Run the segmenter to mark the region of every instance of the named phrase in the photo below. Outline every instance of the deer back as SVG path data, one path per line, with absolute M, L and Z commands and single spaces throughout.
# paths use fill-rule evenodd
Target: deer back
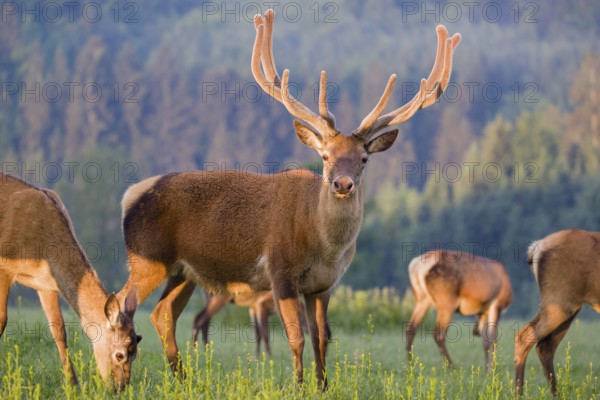
M 60 290 L 64 292 L 76 291 L 77 285 L 85 273 L 93 272 L 74 235 L 69 217 L 58 195 L 50 190 L 37 188 L 18 179 L 2 174 L 0 178 L 0 250 L 3 263 L 16 281 L 38 290 Z M 71 263 L 76 263 L 85 267 L 81 269 L 69 269 L 70 273 L 67 280 L 63 270 Z

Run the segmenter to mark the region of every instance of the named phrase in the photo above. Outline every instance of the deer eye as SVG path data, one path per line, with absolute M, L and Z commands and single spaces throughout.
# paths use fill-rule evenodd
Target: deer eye
M 368 162 L 368 156 L 367 158 L 366 156 L 362 158 L 362 163 L 365 164 Z
M 120 362 L 124 360 L 125 357 L 123 353 L 119 352 L 118 351 L 115 355 L 116 360 Z
M 327 161 L 329 160 L 329 156 L 327 154 L 323 154 L 325 155 L 322 155 L 323 161 Z

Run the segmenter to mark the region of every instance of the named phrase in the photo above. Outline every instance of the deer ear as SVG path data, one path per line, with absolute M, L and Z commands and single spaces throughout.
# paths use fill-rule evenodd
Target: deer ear
M 367 144 L 366 149 L 368 153 L 375 153 L 384 151 L 389 149 L 395 141 L 398 135 L 398 129 L 394 129 L 383 134 L 377 137 L 371 141 Z
M 116 326 L 119 321 L 120 309 L 119 302 L 115 294 L 113 292 L 108 298 L 104 308 L 105 315 L 109 322 L 111 326 Z
M 294 120 L 294 128 L 297 135 L 301 142 L 307 146 L 317 150 L 321 149 L 322 145 L 322 139 L 319 134 L 309 127 L 303 124 L 297 120 Z
M 138 304 L 138 292 L 137 285 L 134 285 L 130 290 L 127 295 L 125 299 L 124 312 L 132 321 Z

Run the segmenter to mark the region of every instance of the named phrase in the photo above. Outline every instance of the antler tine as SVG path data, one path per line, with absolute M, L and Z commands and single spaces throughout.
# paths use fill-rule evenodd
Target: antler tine
M 425 79 L 421 79 L 420 89 L 416 96 L 406 105 L 410 106 L 401 113 L 396 115 L 384 126 L 390 125 L 397 124 L 405 121 L 412 117 L 417 111 L 425 107 L 424 104 L 427 98 L 426 96 L 427 92 L 427 82 Z M 438 86 L 437 83 L 434 87 L 434 90 L 437 90 Z
M 376 132 L 376 126 L 380 128 L 391 124 L 391 121 L 397 120 L 396 116 L 403 115 L 407 115 L 406 112 L 410 110 L 412 114 L 417 111 L 423 103 L 418 101 L 421 97 L 419 92 L 407 103 L 401 107 L 383 116 L 383 120 L 379 120 L 379 116 L 385 107 L 391 95 L 391 89 L 389 85 L 391 78 L 379 102 L 371 113 L 365 117 L 356 131 L 358 135 L 365 135 L 370 136 Z M 425 93 L 431 91 L 439 77 L 443 71 L 446 39 L 448 36 L 448 31 L 443 25 L 439 25 L 436 29 L 438 41 L 437 44 L 436 57 L 431 71 L 426 81 Z M 390 89 L 386 99 L 384 103 L 382 103 L 388 89 Z M 419 107 L 415 107 L 415 103 L 419 103 Z
M 437 83 L 439 83 L 437 90 L 433 91 L 428 91 L 427 95 L 428 95 L 423 105 L 423 109 L 427 107 L 434 103 L 441 95 L 447 87 L 450 79 L 452 68 L 452 58 L 453 52 L 455 48 L 460 42 L 461 38 L 460 34 L 456 34 L 451 38 L 447 38 L 446 40 L 444 58 L 444 67 L 440 79 Z
M 426 94 L 431 92 L 436 84 L 440 79 L 445 65 L 444 60 L 446 44 L 446 40 L 448 36 L 448 31 L 443 25 L 439 25 L 436 29 L 438 42 L 437 42 L 436 57 L 431 71 L 426 81 L 426 89 L 425 87 Z M 398 115 L 403 114 L 408 110 L 413 108 L 413 104 L 419 97 L 420 93 L 418 92 L 410 101 L 401 107 L 385 115 L 385 116 L 394 117 Z
M 330 133 L 329 126 L 326 119 L 323 118 L 316 114 L 293 97 L 289 92 L 289 88 L 288 84 L 289 80 L 289 70 L 285 69 L 283 72 L 281 84 L 281 92 L 282 102 L 291 115 L 304 121 L 312 125 L 323 135 L 329 135 Z
M 273 82 L 268 82 L 261 68 L 261 54 L 263 46 L 264 30 L 264 21 L 262 16 L 257 14 L 254 18 L 254 23 L 256 30 L 256 36 L 253 48 L 251 66 L 251 70 L 254 78 L 261 88 L 267 93 L 279 101 L 281 101 L 281 91 L 273 85 Z
M 385 127 L 403 122 L 409 119 L 419 110 L 434 104 L 446 88 L 449 82 L 452 69 L 452 58 L 454 50 L 460 42 L 461 36 L 457 33 L 450 38 L 447 30 L 443 25 L 439 25 L 436 29 L 438 38 L 436 57 L 433 67 L 427 79 L 421 80 L 419 92 L 407 103 L 401 107 L 377 119 L 369 125 L 365 124 L 366 118 L 358 129 L 360 135 L 361 127 L 363 134 L 369 137 Z
M 326 71 L 322 70 L 320 77 L 319 100 L 319 113 L 322 118 L 326 119 L 331 128 L 335 128 L 335 118 L 331 112 L 329 112 L 327 102 L 327 84 Z
M 388 102 L 396 82 L 397 76 L 396 74 L 393 74 L 389 77 L 388 82 L 380 99 L 374 108 L 363 120 L 355 132 L 359 135 L 366 133 L 369 129 L 375 122 L 381 114 L 385 108 Z
M 276 69 L 273 54 L 273 48 L 272 43 L 273 33 L 274 11 L 270 9 L 265 12 L 264 20 L 265 22 L 265 32 L 264 41 L 262 49 L 261 58 L 266 77 L 270 82 L 277 86 L 281 81 Z
M 432 73 L 424 88 L 422 80 L 420 91 L 415 98 L 408 103 L 409 107 L 403 107 L 397 112 L 391 112 L 396 115 L 387 125 L 397 124 L 405 121 L 412 117 L 418 110 L 428 107 L 436 102 L 446 88 L 448 84 L 452 68 L 453 38 L 446 38 L 443 47 L 442 67 L 432 81 Z M 415 107 L 416 103 L 420 106 Z
M 447 39 L 449 35 L 448 31 L 445 26 L 441 25 L 436 26 L 437 40 L 437 45 L 435 61 L 430 74 L 427 79 L 428 84 L 426 90 L 431 91 L 441 75 L 445 66 L 445 52 L 447 45 Z
M 290 94 L 288 84 L 289 72 L 286 68 L 280 80 L 275 65 L 272 48 L 272 42 L 274 18 L 274 10 L 267 10 L 264 17 L 260 15 L 254 16 L 254 24 L 257 31 L 253 49 L 251 67 L 253 76 L 261 88 L 271 96 L 282 103 L 290 113 L 293 116 L 304 121 L 318 130 L 320 135 L 329 136 L 334 136 L 338 133 L 335 129 L 335 119 L 327 109 L 326 98 L 326 77 L 321 73 L 321 89 L 319 109 L 322 115 L 318 115 L 301 103 Z

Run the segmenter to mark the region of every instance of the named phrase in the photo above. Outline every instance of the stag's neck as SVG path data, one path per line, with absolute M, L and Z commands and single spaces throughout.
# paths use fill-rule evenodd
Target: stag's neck
M 343 251 L 355 242 L 359 232 L 362 221 L 363 211 L 363 197 L 362 188 L 359 186 L 356 193 L 349 198 L 341 199 L 336 197 L 331 191 L 328 185 L 324 184 L 321 189 L 320 196 L 320 203 L 318 208 L 319 228 L 322 240 L 330 246 Z
M 86 257 L 83 254 L 70 260 L 56 263 L 53 267 L 53 276 L 61 293 L 67 302 L 75 311 L 79 317 L 81 325 L 88 335 L 95 336 L 94 328 L 88 333 L 86 327 L 93 326 L 97 326 L 102 327 L 106 319 L 104 312 L 104 307 L 107 300 L 107 294 L 96 273 L 90 266 Z

